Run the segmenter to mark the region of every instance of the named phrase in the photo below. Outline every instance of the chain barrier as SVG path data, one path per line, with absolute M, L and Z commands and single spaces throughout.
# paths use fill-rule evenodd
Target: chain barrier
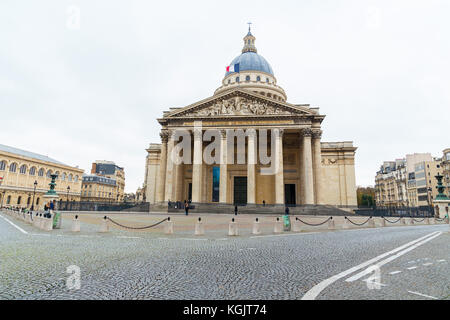
M 305 222 L 297 217 L 296 216 L 296 220 L 297 220 L 307 225 L 312 226 L 319 226 L 324 224 L 330 220 L 333 218 L 331 217 L 327 218 L 324 222 L 317 224 L 313 224 Z
M 384 217 L 383 218 L 384 220 L 388 222 L 393 224 L 398 222 L 403 218 L 401 217 L 397 219 L 399 220 L 394 221 L 390 221 Z
M 161 221 L 149 226 L 139 227 L 132 227 L 123 225 L 115 221 L 108 217 L 106 217 L 108 220 L 117 225 L 124 228 L 129 229 L 139 230 L 151 228 L 156 226 L 168 220 L 168 218 L 166 218 Z
M 420 220 L 413 218 L 412 219 L 413 221 L 418 222 L 422 222 L 426 219 L 424 218 L 423 218 Z
M 445 220 L 447 218 L 436 218 L 434 219 L 440 222 Z
M 361 223 L 356 223 L 350 220 L 349 218 L 345 217 L 345 219 L 349 221 L 351 223 L 357 226 L 361 226 L 367 223 L 372 217 L 369 217 L 365 222 Z

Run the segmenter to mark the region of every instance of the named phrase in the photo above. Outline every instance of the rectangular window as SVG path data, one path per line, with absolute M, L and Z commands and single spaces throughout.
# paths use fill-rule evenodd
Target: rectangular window
M 213 167 L 213 171 L 212 196 L 212 201 L 215 202 L 219 202 L 220 178 L 220 168 L 219 166 L 215 166 Z

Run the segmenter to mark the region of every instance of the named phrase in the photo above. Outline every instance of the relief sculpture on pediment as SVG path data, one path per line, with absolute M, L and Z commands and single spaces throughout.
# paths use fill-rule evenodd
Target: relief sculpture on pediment
M 266 103 L 241 97 L 235 97 L 230 99 L 215 101 L 211 106 L 204 108 L 185 114 L 187 116 L 206 116 L 229 115 L 289 115 L 297 113 L 301 113 L 300 111 L 296 112 L 295 110 L 289 111 L 279 107 L 275 107 Z

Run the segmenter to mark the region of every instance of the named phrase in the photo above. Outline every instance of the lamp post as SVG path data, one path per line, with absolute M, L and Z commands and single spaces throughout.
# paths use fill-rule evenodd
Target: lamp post
M 4 198 L 6 194 L 6 189 L 3 193 L 3 195 L 1 199 L 0 209 L 1 207 L 2 209 L 3 205 Z M 0 177 L 0 186 L 1 186 L 3 181 L 3 177 Z
M 31 207 L 31 211 L 34 211 L 34 207 L 35 199 L 36 188 L 38 184 L 37 180 L 35 180 L 34 184 L 33 199 L 32 205 Z
M 67 191 L 66 206 L 66 212 L 68 210 L 69 196 L 70 186 L 67 187 Z

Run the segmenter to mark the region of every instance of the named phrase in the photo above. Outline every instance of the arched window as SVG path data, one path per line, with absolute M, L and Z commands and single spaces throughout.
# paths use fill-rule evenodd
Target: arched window
M 46 178 L 51 178 L 52 171 L 50 170 L 48 170 L 46 176 L 48 177 Z
M 30 205 L 31 201 L 31 197 L 28 197 L 27 201 L 27 205 Z
M 231 79 L 228 79 L 228 84 L 232 83 L 231 82 Z
M 250 76 L 248 75 L 247 74 L 246 79 L 247 82 L 250 81 Z
M 26 165 L 22 165 L 20 168 L 20 173 L 22 174 L 26 174 L 26 169 L 27 169 Z
M 256 78 L 258 82 L 261 81 L 261 77 L 260 76 L 256 76 L 258 77 Z
M 6 161 L 1 161 L 0 164 L 0 171 L 4 171 L 6 168 Z
M 35 167 L 31 167 L 29 171 L 29 175 L 30 175 L 34 176 L 36 173 L 36 168 Z
M 57 175 L 56 179 L 59 179 L 60 177 L 60 173 L 61 172 L 57 171 L 54 173 Z
M 44 170 L 45 169 L 41 168 L 38 173 L 39 178 L 40 177 L 43 177 L 44 175 Z
M 79 177 L 77 176 L 79 175 L 76 175 L 74 181 L 77 182 L 78 182 Z
M 73 178 L 72 174 L 69 174 L 68 179 L 69 182 L 72 182 Z
M 66 174 L 64 173 L 62 173 L 61 178 L 62 181 L 65 181 L 66 177 Z
M 239 83 L 240 81 L 239 77 L 236 77 L 236 82 Z
M 12 163 L 9 168 L 9 171 L 12 172 L 16 172 L 17 168 L 17 164 L 16 163 Z
M 11 200 L 11 196 L 9 195 L 7 198 L 7 204 L 10 204 Z
M 36 203 L 36 205 L 39 205 L 40 198 L 37 198 Z
M 18 206 L 19 205 L 21 204 L 21 200 L 22 198 L 23 197 L 19 196 L 17 202 Z
M 269 83 L 269 78 L 266 78 L 266 83 Z

